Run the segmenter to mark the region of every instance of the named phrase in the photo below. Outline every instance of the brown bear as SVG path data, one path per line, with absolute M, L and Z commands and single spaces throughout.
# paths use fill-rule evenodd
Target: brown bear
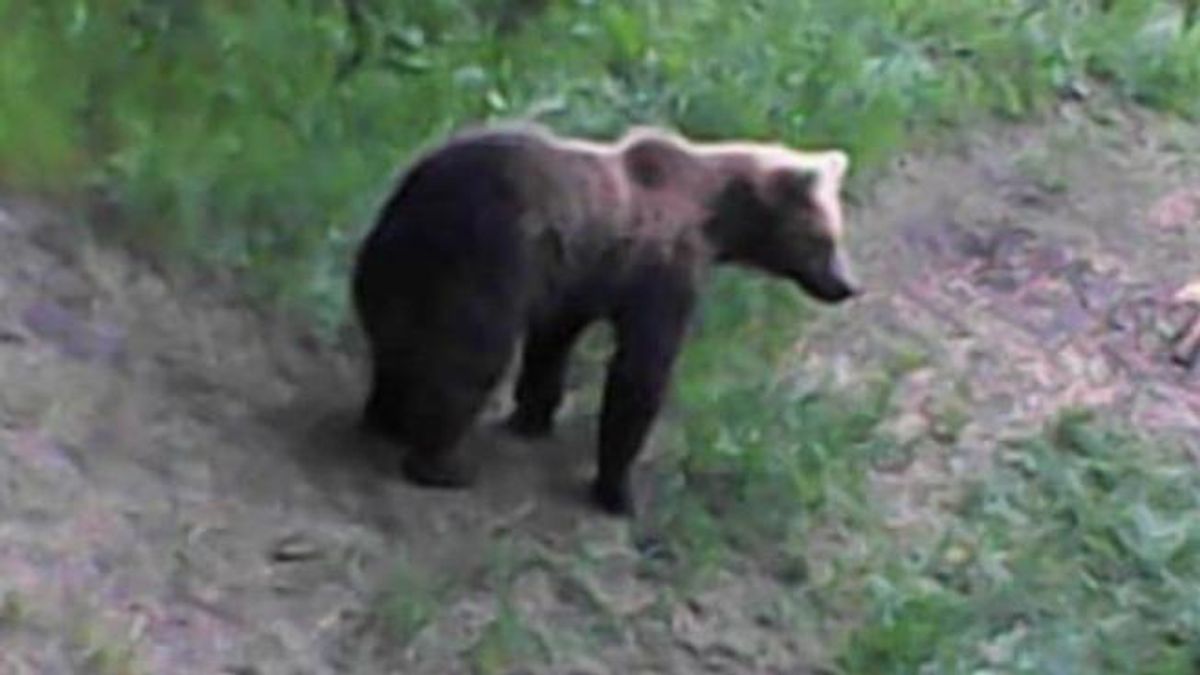
M 402 471 L 413 483 L 435 486 L 462 486 L 473 476 L 458 452 L 459 442 L 501 377 L 520 338 L 525 337 L 513 412 L 506 426 L 520 435 L 546 435 L 563 396 L 564 372 L 572 345 L 588 324 L 605 319 L 615 328 L 616 349 L 608 368 L 599 429 L 598 468 L 591 496 L 607 512 L 628 513 L 631 508 L 629 471 L 660 406 L 701 283 L 713 263 L 738 263 L 792 280 L 817 299 L 833 304 L 857 294 L 842 248 L 841 186 L 849 161 L 841 151 L 805 152 L 759 143 L 695 143 L 663 130 L 639 128 L 610 144 L 560 138 L 539 127 L 492 128 L 461 135 L 427 154 L 413 165 L 388 200 L 358 254 L 353 282 L 354 303 L 369 342 L 374 374 L 363 423 L 406 445 Z

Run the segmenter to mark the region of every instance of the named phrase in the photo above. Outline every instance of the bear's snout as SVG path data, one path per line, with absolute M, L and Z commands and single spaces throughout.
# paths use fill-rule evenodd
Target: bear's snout
M 808 294 L 820 301 L 831 304 L 839 303 L 859 295 L 862 291 L 862 286 L 853 272 L 845 255 L 839 250 L 817 269 L 801 274 L 797 280 Z
M 805 286 L 810 295 L 823 302 L 831 304 L 839 303 L 852 298 L 860 294 L 861 290 L 859 286 L 849 283 L 837 281 L 824 284 L 810 284 Z

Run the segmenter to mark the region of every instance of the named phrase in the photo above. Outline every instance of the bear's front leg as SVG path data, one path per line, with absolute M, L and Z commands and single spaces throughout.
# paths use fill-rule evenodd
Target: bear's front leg
M 555 413 L 563 400 L 565 377 L 570 351 L 591 318 L 583 312 L 563 309 L 544 319 L 535 322 L 526 335 L 522 356 L 521 370 L 515 390 L 516 408 L 507 421 L 507 428 L 515 434 L 528 437 L 546 436 L 551 431 Z
M 615 316 L 617 349 L 609 367 L 605 386 L 599 434 L 598 470 L 592 491 L 593 498 L 600 507 L 611 514 L 630 515 L 633 509 L 630 470 L 659 411 L 686 328 L 693 297 L 692 287 L 676 274 L 651 274 L 628 295 L 629 301 Z

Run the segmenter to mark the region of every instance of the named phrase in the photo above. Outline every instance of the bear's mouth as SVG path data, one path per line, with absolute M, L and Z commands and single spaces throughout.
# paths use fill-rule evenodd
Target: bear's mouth
M 822 275 L 816 278 L 812 275 L 804 272 L 798 272 L 790 276 L 802 288 L 804 292 L 817 300 L 827 304 L 838 304 L 861 294 L 861 288 L 856 282 L 827 275 Z
M 830 304 L 840 303 L 860 294 L 861 288 L 843 251 L 835 250 L 821 261 L 815 261 L 798 269 L 793 276 L 810 295 L 823 302 Z

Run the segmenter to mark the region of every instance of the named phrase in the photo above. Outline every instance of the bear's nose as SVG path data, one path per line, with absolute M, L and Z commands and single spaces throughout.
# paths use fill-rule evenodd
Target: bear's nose
M 839 295 L 838 300 L 844 300 L 861 294 L 862 286 L 856 275 L 852 270 L 845 254 L 839 251 L 834 257 L 831 263 L 831 274 L 841 288 L 837 295 Z
M 840 284 L 838 288 L 834 289 L 826 296 L 825 300 L 832 303 L 841 302 L 852 298 L 860 294 L 861 290 L 859 286 L 847 284 Z

